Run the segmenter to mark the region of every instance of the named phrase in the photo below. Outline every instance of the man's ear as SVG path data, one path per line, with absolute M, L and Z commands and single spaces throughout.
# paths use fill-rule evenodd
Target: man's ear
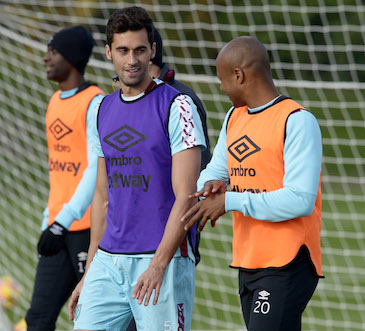
M 112 56 L 110 46 L 107 44 L 105 48 L 106 54 L 106 56 L 108 60 L 112 60 Z
M 151 60 L 155 57 L 156 53 L 156 42 L 153 42 L 152 47 L 152 51 L 150 60 Z
M 244 71 L 243 72 L 242 68 L 235 68 L 234 71 L 235 81 L 236 79 L 237 83 L 242 84 L 244 81 L 244 76 L 245 78 Z

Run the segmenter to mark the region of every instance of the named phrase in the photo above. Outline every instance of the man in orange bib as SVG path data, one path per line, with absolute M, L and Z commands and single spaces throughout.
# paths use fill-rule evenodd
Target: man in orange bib
M 233 104 L 226 117 L 211 161 L 198 179 L 198 191 L 191 198 L 204 197 L 182 217 L 186 230 L 201 218 L 200 232 L 209 219 L 213 227 L 219 217 L 229 211 L 233 213 L 233 260 L 230 267 L 239 269 L 239 289 L 242 311 L 248 330 L 293 331 L 301 329 L 301 316 L 317 285 L 318 278 L 322 277 L 320 239 L 321 217 L 321 167 L 322 149 L 320 128 L 314 116 L 295 101 L 278 93 L 273 81 L 267 51 L 259 41 L 246 35 L 232 40 L 220 52 L 216 60 L 217 74 L 221 82 L 221 88 L 229 97 Z M 226 191 L 229 183 L 231 190 Z
M 91 150 L 91 134 L 94 108 L 100 103 L 104 96 L 104 92 L 97 86 L 88 82 L 84 78 L 84 72 L 93 48 L 94 41 L 90 33 L 82 26 L 75 26 L 58 31 L 48 43 L 48 49 L 44 59 L 48 79 L 58 83 L 59 90 L 53 94 L 48 105 L 46 116 L 46 124 L 49 161 L 49 173 L 50 189 L 48 203 L 44 213 L 41 236 L 38 245 L 39 260 L 31 304 L 26 316 L 28 331 L 47 331 L 54 330 L 58 314 L 77 283 L 83 277 L 86 261 L 90 238 L 90 206 L 95 188 L 96 180 L 97 157 Z

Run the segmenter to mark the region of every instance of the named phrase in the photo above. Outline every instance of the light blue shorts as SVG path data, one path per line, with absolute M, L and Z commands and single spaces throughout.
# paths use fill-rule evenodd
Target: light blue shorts
M 148 267 L 154 255 L 137 255 L 111 254 L 99 249 L 94 258 L 86 275 L 83 288 L 79 299 L 75 314 L 74 325 L 74 330 L 93 330 L 124 331 L 134 316 L 138 331 L 167 331 L 172 330 L 189 331 L 191 326 L 195 285 L 195 264 L 189 257 L 174 256 L 166 269 L 157 305 L 152 304 L 154 293 L 152 295 L 148 306 L 139 305 L 136 299 L 132 299 L 132 292 L 139 277 Z

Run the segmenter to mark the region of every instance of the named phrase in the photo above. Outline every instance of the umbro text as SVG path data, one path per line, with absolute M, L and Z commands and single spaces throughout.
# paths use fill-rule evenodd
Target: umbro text
M 251 168 L 242 168 L 241 166 L 239 167 L 231 167 L 231 172 L 230 176 L 244 176 L 242 177 L 248 176 L 253 177 L 257 174 L 256 173 L 255 169 Z
M 54 145 L 54 150 L 58 151 L 59 152 L 71 152 L 71 150 L 70 146 L 65 145 L 61 145 L 58 143 Z
M 120 157 L 109 157 L 107 158 L 111 166 L 134 165 L 139 165 L 143 162 L 142 161 L 141 157 L 137 156 L 138 157 L 133 157 L 131 156 L 127 157 L 123 155 Z

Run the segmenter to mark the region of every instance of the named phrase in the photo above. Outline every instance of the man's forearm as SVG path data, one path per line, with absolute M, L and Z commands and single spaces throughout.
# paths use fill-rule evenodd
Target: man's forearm
M 190 199 L 182 198 L 176 200 L 171 211 L 168 221 L 166 225 L 163 237 L 155 253 L 150 265 L 153 266 L 165 269 L 177 250 L 186 235 L 186 231 L 184 229 L 184 225 L 181 221 L 181 218 L 185 213 L 195 202 Z

